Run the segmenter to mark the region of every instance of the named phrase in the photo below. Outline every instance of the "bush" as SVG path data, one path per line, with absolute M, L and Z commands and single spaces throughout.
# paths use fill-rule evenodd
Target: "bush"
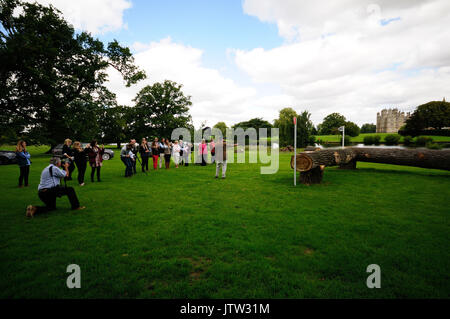
M 321 139 L 320 138 L 316 140 L 316 143 L 320 145 L 324 145 L 326 143 Z
M 374 144 L 374 136 L 365 136 L 363 141 L 364 143 L 364 145 L 370 145 Z
M 439 143 L 428 142 L 426 145 L 426 147 L 430 149 L 434 149 L 438 150 L 442 148 L 443 147 L 438 144 Z
M 392 134 L 385 136 L 385 144 L 388 145 L 397 145 L 400 139 L 400 136 L 395 134 Z
M 374 138 L 374 143 L 375 145 L 379 145 L 380 143 L 381 137 L 378 135 L 376 135 L 372 138 Z
M 311 135 L 308 140 L 308 144 L 314 146 L 316 142 L 316 140 L 315 136 Z
M 346 146 L 350 145 L 351 140 L 350 137 L 351 136 L 345 135 L 344 141 L 344 145 Z M 342 145 L 342 135 L 340 138 L 340 145 Z
M 406 146 L 413 144 L 413 138 L 410 136 L 404 136 L 403 140 L 403 144 Z
M 415 142 L 417 146 L 424 146 L 428 143 L 434 142 L 433 141 L 433 139 L 429 137 L 424 136 L 420 136 L 418 137 L 417 137 Z

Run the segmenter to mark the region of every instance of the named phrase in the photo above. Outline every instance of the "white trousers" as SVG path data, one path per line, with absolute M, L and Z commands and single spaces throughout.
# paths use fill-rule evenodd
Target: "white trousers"
M 164 158 L 164 154 L 162 153 L 160 153 L 159 160 L 159 168 L 162 168 L 162 163 Z
M 217 178 L 219 176 L 220 166 L 222 167 L 222 177 L 226 177 L 227 163 L 227 161 L 225 160 L 223 161 L 217 161 L 216 164 L 216 174 Z

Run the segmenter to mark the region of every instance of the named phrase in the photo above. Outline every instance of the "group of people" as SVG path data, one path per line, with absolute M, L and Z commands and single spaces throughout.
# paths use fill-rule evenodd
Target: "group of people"
M 48 166 L 42 171 L 38 191 L 38 195 L 45 207 L 29 205 L 26 210 L 26 216 L 31 217 L 35 215 L 56 209 L 56 198 L 66 195 L 69 199 L 72 209 L 76 210 L 85 209 L 80 205 L 74 188 L 60 185 L 61 181 L 72 180 L 72 174 L 76 167 L 78 171 L 78 182 L 80 186 L 85 186 L 84 178 L 88 162 L 91 167 L 91 181 L 94 182 L 94 175 L 98 176 L 96 181 L 101 182 L 100 175 L 105 147 L 99 145 L 95 139 L 85 147 L 78 141 L 73 142 L 69 139 L 65 139 L 62 151 L 62 157 L 52 157 Z M 160 143 L 157 137 L 150 143 L 144 137 L 139 145 L 134 138 L 121 149 L 120 157 L 125 165 L 125 177 L 130 177 L 136 173 L 136 161 L 140 161 L 142 172 L 148 171 L 149 158 L 153 157 L 153 169 L 162 168 L 162 160 L 164 157 L 165 168 L 169 169 L 172 156 L 177 169 L 181 165 L 188 166 L 191 161 L 191 155 L 194 145 L 190 143 L 179 140 L 172 142 L 163 138 Z M 204 139 L 198 146 L 198 152 L 201 157 L 201 166 L 207 166 L 208 148 L 211 153 L 211 163 L 216 163 L 216 173 L 215 178 L 219 177 L 220 168 L 222 171 L 222 179 L 226 178 L 227 160 L 227 146 L 226 141 L 221 139 L 216 145 L 212 139 L 208 146 Z M 26 142 L 22 140 L 17 143 L 16 150 L 16 157 L 20 170 L 19 187 L 28 186 L 28 180 L 31 162 L 31 157 L 28 151 Z M 216 158 L 216 148 L 220 154 Z M 143 159 L 139 160 L 138 154 Z
M 90 144 L 83 148 L 82 144 L 78 141 L 75 141 L 72 146 L 72 140 L 66 139 L 63 146 L 62 153 L 62 159 L 63 163 L 69 163 L 67 180 L 72 180 L 72 174 L 76 167 L 78 170 L 78 182 L 80 186 L 85 186 L 84 179 L 88 161 L 91 168 L 91 182 L 94 182 L 94 176 L 96 175 L 98 182 L 102 181 L 100 177 L 104 151 L 104 146 L 99 146 L 96 140 L 92 140 Z
M 131 139 L 127 144 L 123 146 L 120 153 L 120 157 L 125 166 L 125 177 L 130 177 L 137 172 L 136 167 L 136 162 L 139 161 L 141 165 L 142 172 L 147 172 L 149 169 L 149 160 L 152 158 L 154 170 L 161 169 L 163 161 L 166 169 L 170 168 L 171 159 L 173 159 L 176 169 L 180 166 L 188 166 L 191 161 L 191 153 L 194 147 L 193 143 L 185 142 L 182 140 L 176 140 L 172 142 L 168 139 L 162 137 L 161 142 L 157 137 L 150 143 L 146 138 L 142 138 L 141 142 L 139 145 L 135 139 Z M 211 163 L 215 163 L 215 144 L 214 139 L 207 145 L 206 140 L 202 140 L 198 150 L 201 157 L 201 166 L 207 166 L 208 148 L 211 154 Z M 138 154 L 139 154 L 141 159 L 139 159 Z

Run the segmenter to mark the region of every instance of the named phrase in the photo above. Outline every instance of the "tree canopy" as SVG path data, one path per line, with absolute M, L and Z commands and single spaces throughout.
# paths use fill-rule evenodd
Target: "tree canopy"
M 222 136 L 225 137 L 226 137 L 226 131 L 228 127 L 227 126 L 225 122 L 220 122 L 216 123 L 213 127 L 214 128 L 220 129 L 221 133 L 222 131 Z
M 103 43 L 86 32 L 76 33 L 73 27 L 66 22 L 59 11 L 52 6 L 45 6 L 35 3 L 23 3 L 17 0 L 0 0 L 0 20 L 1 24 L 0 33 L 0 104 L 2 111 L 2 130 L 12 130 L 16 135 L 28 130 L 39 142 L 53 145 L 68 136 L 81 136 L 95 132 L 97 111 L 115 105 L 115 95 L 108 91 L 104 85 L 107 80 L 107 69 L 111 67 L 120 72 L 127 86 L 131 85 L 144 78 L 146 74 L 134 65 L 134 59 L 129 49 L 121 46 L 115 39 L 105 47 Z
M 411 117 L 407 119 L 404 129 L 402 130 L 404 134 L 415 136 L 421 134 L 421 131 L 425 129 L 431 128 L 439 130 L 445 127 L 450 127 L 450 103 L 446 102 L 445 99 L 442 101 L 432 101 L 422 105 L 418 106 L 411 116 Z
M 192 119 L 189 113 L 189 106 L 192 105 L 191 96 L 185 96 L 182 90 L 182 85 L 166 79 L 163 83 L 157 82 L 150 86 L 146 86 L 139 92 L 134 100 L 136 104 L 133 110 L 133 116 L 128 123 L 132 129 L 132 135 L 137 136 L 157 136 L 170 138 L 172 131 L 176 128 L 192 128 Z
M 360 133 L 375 133 L 376 131 L 376 125 L 371 123 L 366 123 L 361 126 Z
M 314 127 L 310 119 L 310 113 L 304 110 L 299 116 L 294 109 L 290 108 L 285 108 L 279 111 L 279 118 L 274 121 L 274 127 L 279 128 L 279 137 L 281 145 L 294 145 L 294 127 L 293 118 L 296 117 L 297 119 L 297 147 L 305 147 L 309 142 L 311 133 Z
M 346 121 L 346 118 L 342 115 L 338 113 L 331 113 L 325 117 L 322 123 L 318 125 L 319 134 L 322 135 L 338 134 L 338 128 L 345 125 Z

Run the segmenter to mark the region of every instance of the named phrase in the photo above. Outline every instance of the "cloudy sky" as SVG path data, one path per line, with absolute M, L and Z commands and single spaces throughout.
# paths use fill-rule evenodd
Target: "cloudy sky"
M 223 120 L 228 125 L 259 116 L 272 122 L 281 108 L 289 106 L 298 111 L 308 110 L 317 126 L 328 113 L 338 112 L 360 125 L 364 123 L 376 123 L 376 112 L 386 107 L 395 107 L 409 112 L 418 105 L 433 100 L 450 99 L 450 0 L 444 0 L 259 0 L 151 0 L 38 0 L 46 4 L 51 3 L 62 11 L 67 20 L 78 29 L 86 30 L 105 42 L 115 39 L 133 49 L 137 64 L 147 72 L 148 79 L 131 88 L 125 88 L 118 74 L 111 70 L 109 87 L 117 94 L 120 103 L 130 105 L 136 93 L 142 86 L 167 79 L 183 84 L 185 94 L 192 96 L 193 105 L 191 111 L 196 127 L 205 120 L 209 126 Z

